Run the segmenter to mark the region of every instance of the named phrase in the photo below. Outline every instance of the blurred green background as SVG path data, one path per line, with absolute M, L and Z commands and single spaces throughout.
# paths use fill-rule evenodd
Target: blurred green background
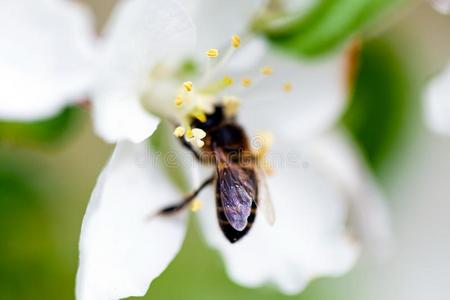
M 450 56 L 450 18 L 438 15 L 424 2 L 415 0 L 383 12 L 378 10 L 387 1 L 368 1 L 370 7 L 363 5 L 363 1 L 337 1 L 328 8 L 320 7 L 287 34 L 282 30 L 268 34 L 274 42 L 296 54 L 318 55 L 332 47 L 358 28 L 362 42 L 361 60 L 353 97 L 341 123 L 350 129 L 386 192 L 392 208 L 397 241 L 396 254 L 387 262 L 378 265 L 371 259 L 362 258 L 354 270 L 342 278 L 327 278 L 314 281 L 301 295 L 289 297 L 278 294 L 274 288 L 248 289 L 237 286 L 227 278 L 220 256 L 206 246 L 193 219 L 182 250 L 162 276 L 155 280 L 146 299 L 399 299 L 450 299 L 450 287 L 446 283 L 450 277 L 450 204 L 445 201 L 450 190 L 446 179 L 450 173 L 450 139 L 435 136 L 424 128 L 421 112 L 421 94 L 426 80 L 440 69 Z M 97 177 L 113 149 L 93 135 L 88 112 L 81 108 L 69 108 L 60 115 L 50 120 L 29 124 L 0 123 L 0 299 L 11 300 L 45 299 L 50 300 L 74 299 L 74 281 L 77 268 L 78 238 L 84 211 Z M 90 4 L 99 18 L 99 29 L 115 1 L 90 0 Z

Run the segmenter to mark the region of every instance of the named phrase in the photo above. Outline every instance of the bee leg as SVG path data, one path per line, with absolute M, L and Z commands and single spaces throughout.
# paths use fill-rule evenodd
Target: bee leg
M 165 216 L 174 214 L 180 211 L 185 208 L 188 204 L 192 202 L 202 190 L 214 181 L 215 177 L 214 175 L 204 181 L 193 193 L 189 195 L 185 198 L 178 204 L 170 206 L 167 207 L 158 212 L 157 215 L 161 216 Z
M 202 160 L 199 153 L 192 147 L 192 145 L 183 138 L 179 138 L 179 139 L 183 146 L 188 150 L 193 153 L 193 154 L 198 161 L 202 161 Z

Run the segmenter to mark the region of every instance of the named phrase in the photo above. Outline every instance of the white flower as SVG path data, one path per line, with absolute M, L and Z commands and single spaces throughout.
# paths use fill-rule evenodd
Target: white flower
M 443 14 L 449 14 L 450 12 L 450 1 L 448 0 L 429 0 L 431 4 L 436 10 L 437 11 Z
M 450 66 L 447 66 L 445 70 L 433 79 L 429 85 L 425 93 L 425 114 L 426 120 L 430 127 L 435 131 L 442 134 L 450 134 Z
M 139 1 L 120 2 L 106 31 L 114 38 L 110 45 L 120 45 L 120 52 L 112 46 L 110 62 L 122 71 L 113 73 L 111 81 L 105 80 L 104 95 L 95 94 L 94 101 L 98 116 L 94 118 L 101 133 L 111 141 L 119 141 L 111 159 L 98 180 L 83 222 L 80 244 L 80 266 L 77 278 L 77 299 L 82 300 L 116 299 L 144 295 L 149 285 L 167 266 L 179 250 L 186 228 L 186 210 L 173 217 L 154 217 L 160 210 L 177 203 L 182 197 L 161 169 L 166 159 L 149 149 L 149 142 L 131 143 L 141 141 L 152 133 L 158 120 L 146 110 L 181 123 L 174 133 L 200 148 L 203 144 L 204 132 L 194 130 L 186 120 L 187 116 L 201 120 L 223 98 L 231 114 L 236 112 L 240 123 L 252 137 L 260 130 L 270 130 L 274 136 L 273 157 L 282 156 L 281 165 L 274 167 L 274 175 L 267 178 L 278 219 L 273 226 L 268 226 L 261 215 L 247 236 L 232 246 L 219 230 L 214 210 L 214 196 L 201 195 L 205 205 L 199 216 L 209 244 L 222 252 L 231 278 L 242 285 L 251 287 L 273 282 L 285 293 L 299 293 L 310 280 L 319 276 L 343 274 L 352 267 L 360 251 L 359 239 L 370 238 L 379 246 L 379 239 L 388 236 L 383 208 L 376 186 L 352 146 L 340 132 L 322 134 L 332 129 L 346 103 L 345 55 L 337 54 L 319 62 L 302 62 L 281 56 L 272 51 L 266 52 L 267 46 L 263 40 L 255 39 L 236 49 L 237 39 L 233 34 L 242 32 L 257 2 L 236 0 L 219 3 L 215 1 L 187 2 L 191 14 L 198 29 L 198 39 L 205 63 L 196 65 L 209 70 L 204 76 L 188 78 L 179 75 L 181 71 L 179 55 L 195 55 L 192 49 L 177 55 L 162 57 L 146 41 L 148 33 L 138 30 L 132 39 L 139 47 L 128 48 L 127 40 L 142 21 L 157 32 L 158 25 L 166 30 L 179 27 L 184 16 L 182 8 L 169 1 L 159 3 L 158 10 L 138 5 Z M 173 136 L 171 143 L 176 155 L 189 160 Z M 184 49 L 183 44 L 159 44 L 161 51 Z M 347 226 L 354 211 L 359 227 L 364 232 L 357 232 Z M 141 64 L 134 60 L 136 50 L 139 57 L 147 53 L 153 58 Z M 141 126 L 133 121 L 151 117 L 148 126 Z M 130 98 L 140 113 L 128 111 Z M 190 35 L 188 31 L 172 40 L 177 42 Z M 267 66 L 262 72 L 254 66 L 258 61 Z M 106 106 L 117 104 L 119 108 L 104 112 Z M 179 14 L 172 27 L 172 13 L 179 10 Z M 209 49 L 218 49 L 218 58 L 215 50 L 210 51 L 209 64 L 205 52 Z M 104 64 L 105 76 L 109 77 L 109 64 Z M 124 98 L 115 98 L 125 89 Z M 170 13 L 165 14 L 164 9 L 171 6 Z M 129 83 L 124 75 L 133 77 Z
M 342 274 L 351 268 L 359 254 L 360 244 L 353 237 L 374 239 L 376 246 L 387 234 L 384 213 L 375 184 L 345 136 L 331 130 L 346 104 L 345 55 L 337 54 L 319 62 L 302 62 L 284 57 L 269 49 L 263 40 L 251 37 L 246 28 L 250 19 L 261 7 L 261 0 L 196 1 L 156 0 L 124 0 L 119 2 L 99 40 L 93 41 L 93 28 L 86 13 L 80 11 L 74 2 L 62 0 L 0 1 L 0 37 L 0 78 L 10 85 L 0 88 L 0 118 L 33 119 L 52 115 L 68 103 L 87 95 L 92 101 L 94 125 L 99 135 L 109 142 L 117 143 L 113 156 L 99 178 L 84 219 L 80 241 L 80 265 L 77 277 L 77 299 L 82 300 L 108 300 L 144 295 L 149 285 L 167 266 L 179 250 L 186 228 L 186 211 L 172 217 L 149 217 L 182 198 L 161 168 L 173 162 L 172 157 L 163 159 L 149 149 L 148 141 L 161 119 L 175 120 L 181 126 L 175 133 L 201 149 L 206 132 L 190 127 L 189 118 L 204 119 L 223 98 L 227 113 L 236 115 L 251 137 L 261 130 L 271 131 L 274 136 L 274 146 L 268 157 L 282 155 L 281 165 L 274 167 L 274 175 L 267 179 L 277 214 L 275 225 L 271 228 L 259 216 L 251 231 L 238 244 L 230 245 L 218 230 L 212 196 L 205 197 L 205 209 L 199 214 L 208 242 L 222 252 L 230 275 L 236 282 L 248 286 L 273 283 L 286 293 L 300 292 L 310 280 L 319 276 Z M 187 153 L 177 150 L 178 142 L 173 136 L 172 146 L 177 157 L 186 158 Z M 354 219 L 363 232 L 353 232 L 346 224 Z M 194 66 L 207 72 L 190 72 L 188 58 L 194 59 Z
M 92 62 L 95 47 L 90 14 L 77 1 L 55 0 L 0 0 L 0 118 L 11 120 L 33 120 L 48 117 L 56 113 L 65 106 L 84 96 L 92 79 Z

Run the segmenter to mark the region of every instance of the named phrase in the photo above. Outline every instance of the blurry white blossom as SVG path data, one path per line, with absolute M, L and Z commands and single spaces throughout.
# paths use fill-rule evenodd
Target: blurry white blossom
M 259 7 L 259 1 L 227 1 L 190 1 L 186 13 L 173 1 L 159 3 L 158 10 L 145 9 L 143 1 L 119 2 L 104 37 L 113 36 L 120 50 L 111 62 L 127 71 L 114 73 L 114 85 L 104 85 L 115 93 L 122 88 L 121 81 L 127 82 L 128 69 L 133 70 L 133 79 L 139 75 L 146 82 L 128 89 L 133 97 L 121 97 L 116 100 L 125 107 L 113 111 L 119 114 L 128 108 L 130 99 L 141 105 L 142 113 L 153 112 L 152 118 L 175 120 L 182 125 L 174 133 L 181 137 L 191 129 L 183 118 L 185 113 L 200 119 L 214 109 L 214 105 L 238 102 L 237 116 L 240 124 L 254 137 L 259 130 L 270 130 L 276 142 L 270 152 L 275 155 L 293 155 L 297 160 L 275 168 L 273 176 L 267 177 L 278 219 L 271 228 L 260 216 L 248 235 L 232 246 L 220 232 L 215 213 L 213 195 L 205 196 L 205 207 L 199 215 L 209 244 L 222 252 L 231 278 L 242 285 L 251 287 L 274 282 L 284 293 L 299 293 L 310 280 L 319 276 L 344 274 L 354 265 L 360 251 L 361 238 L 381 243 L 389 236 L 384 208 L 379 191 L 364 165 L 344 135 L 331 130 L 346 104 L 347 86 L 345 73 L 347 58 L 342 52 L 317 62 L 300 61 L 273 52 L 263 40 L 254 38 L 240 40 L 239 36 L 245 37 L 247 23 Z M 143 295 L 154 278 L 162 272 L 179 250 L 186 230 L 186 210 L 173 217 L 159 217 L 149 220 L 150 216 L 182 199 L 157 163 L 158 154 L 150 150 L 147 141 L 136 143 L 152 133 L 154 126 L 139 127 L 137 136 L 126 120 L 108 112 L 114 95 L 93 98 L 95 122 L 102 122 L 95 114 L 108 113 L 111 126 L 99 131 L 111 141 L 118 141 L 114 154 L 100 177 L 91 199 L 83 224 L 80 245 L 80 266 L 77 283 L 77 295 L 80 300 L 120 298 Z M 135 28 L 178 28 L 184 21 L 184 28 L 196 27 L 199 48 L 190 48 L 184 38 L 193 36 L 191 30 L 176 39 L 181 44 L 147 43 L 148 33 L 137 30 L 142 36 L 133 35 L 133 43 L 126 43 Z M 199 70 L 180 77 L 185 59 L 190 57 Z M 365 228 L 349 228 L 349 221 L 355 211 L 358 223 L 366 220 L 370 224 Z M 151 63 L 137 64 L 133 57 L 141 57 L 146 50 L 153 59 Z M 166 19 L 160 24 L 158 16 L 173 16 L 175 10 L 178 14 L 176 20 Z M 141 115 L 126 110 L 126 117 L 132 119 Z M 105 64 L 105 75 L 110 74 L 109 64 Z M 200 146 L 199 140 L 189 140 Z M 177 55 L 172 50 L 181 50 Z
M 439 12 L 443 14 L 449 14 L 450 12 L 450 1 L 448 0 L 429 0 L 432 6 Z
M 75 1 L 59 0 L 0 0 L 0 119 L 17 120 L 33 120 L 49 117 L 58 112 L 67 105 L 84 97 L 93 77 L 92 66 L 95 50 L 94 33 L 91 15 L 82 5 Z
M 450 66 L 447 66 L 444 70 L 431 81 L 425 92 L 425 114 L 426 120 L 430 127 L 432 129 L 438 133 L 450 135 Z
M 441 73 L 434 77 L 430 82 L 425 91 L 425 118 L 430 128 L 436 132 L 442 134 L 450 134 L 450 63 L 444 68 Z M 434 8 L 441 13 L 446 14 L 450 13 L 450 0 L 430 0 Z

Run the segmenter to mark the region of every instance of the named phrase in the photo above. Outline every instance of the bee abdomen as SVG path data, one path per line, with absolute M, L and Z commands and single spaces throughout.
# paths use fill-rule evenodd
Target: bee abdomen
M 248 233 L 252 226 L 255 220 L 256 216 L 256 206 L 255 202 L 252 203 L 251 210 L 249 217 L 248 216 L 246 227 L 241 231 L 235 230 L 227 219 L 224 212 L 225 210 L 222 204 L 220 197 L 220 192 L 216 186 L 216 205 L 218 221 L 220 227 L 222 231 L 225 236 L 231 243 L 235 243 Z

